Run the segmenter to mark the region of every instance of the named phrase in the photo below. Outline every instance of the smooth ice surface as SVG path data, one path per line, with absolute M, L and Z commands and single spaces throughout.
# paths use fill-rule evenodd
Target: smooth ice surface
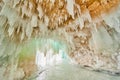
M 115 76 L 109 75 L 105 73 L 100 72 L 90 71 L 86 69 L 81 68 L 80 66 L 76 66 L 68 63 L 66 62 L 63 63 L 54 67 L 47 68 L 46 70 L 39 75 L 39 77 L 37 77 L 37 80 L 120 80 L 120 76 Z

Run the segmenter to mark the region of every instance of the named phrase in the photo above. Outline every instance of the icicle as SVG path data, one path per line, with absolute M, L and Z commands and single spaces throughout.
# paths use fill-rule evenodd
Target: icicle
M 40 19 L 41 19 L 43 15 L 43 11 L 40 4 L 39 6 L 38 4 L 37 11 L 38 9 Z
M 91 22 L 92 22 L 91 16 L 88 9 L 86 12 L 86 17 L 90 23 Z
M 73 0 L 66 0 L 67 4 L 66 8 L 68 12 L 72 17 L 74 20 L 74 7 L 75 1 Z
M 15 6 L 21 1 L 19 0 L 14 0 L 14 4 L 13 6 L 15 9 Z
M 17 29 L 17 35 L 20 31 L 21 25 L 19 25 Z
M 33 6 L 32 2 L 29 1 L 29 9 L 32 10 Z
M 52 65 L 54 63 L 54 59 L 50 59 L 52 58 L 54 53 L 52 49 L 51 49 L 47 51 L 46 55 L 46 59 L 47 65 Z
M 14 27 L 9 27 L 8 32 L 9 36 L 11 36 L 12 35 L 14 31 Z
M 31 27 L 36 27 L 37 26 L 37 22 L 38 20 L 36 15 L 33 15 L 31 21 Z
M 55 2 L 55 0 L 50 0 L 52 3 L 53 5 Z
M 79 20 L 80 29 L 83 29 L 84 25 L 84 22 L 82 18 L 77 19 Z
M 38 50 L 37 49 L 36 56 L 36 63 L 38 67 L 45 67 L 46 63 L 46 60 L 44 56 L 44 53 L 43 53 Z
M 33 30 L 33 27 L 29 24 L 31 23 L 28 23 L 25 30 L 27 31 L 25 31 L 28 38 L 30 38 Z
M 27 9 L 29 8 L 26 8 L 29 6 L 27 4 L 29 3 L 25 0 L 24 3 L 24 5 L 22 7 L 22 17 L 23 19 L 24 15 L 31 16 L 31 11 Z
M 23 40 L 25 36 L 25 32 L 23 28 L 22 27 L 22 31 L 20 41 L 22 41 Z
M 7 20 L 8 19 L 4 16 L 0 16 L 0 28 L 3 27 Z
M 46 25 L 42 22 L 39 22 L 39 27 L 41 32 L 42 31 L 44 35 L 47 30 L 48 30 Z
M 83 3 L 87 0 L 82 0 L 82 4 Z
M 16 21 L 18 20 L 18 16 L 16 12 L 7 5 L 3 5 L 5 6 L 3 7 L 1 12 L 0 15 L 3 15 L 7 17 L 9 22 L 10 26 L 13 26 Z
M 48 16 L 44 16 L 45 24 L 47 27 L 49 24 L 49 20 Z
M 82 14 L 82 18 L 85 20 L 89 20 L 87 21 L 92 22 L 91 16 L 90 15 L 89 10 L 87 10 Z
M 80 15 L 81 14 L 81 10 L 79 5 L 75 3 L 76 8 L 77 7 L 79 14 Z
M 66 14 L 64 19 L 65 19 L 66 22 L 67 18 L 67 16 Z
M 97 33 L 97 30 L 98 32 L 97 27 L 95 23 L 92 23 L 93 27 Z

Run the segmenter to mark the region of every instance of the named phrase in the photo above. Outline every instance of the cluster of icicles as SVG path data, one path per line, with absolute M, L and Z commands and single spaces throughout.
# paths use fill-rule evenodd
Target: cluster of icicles
M 49 34 L 48 31 L 49 31 L 48 26 L 52 26 L 53 25 L 49 25 L 49 16 L 46 15 L 42 8 L 40 4 L 36 6 L 36 3 L 44 3 L 45 1 L 43 0 L 28 1 L 26 0 L 25 1 L 21 0 L 13 0 L 9 1 L 5 0 L 2 0 L 0 3 L 0 25 L 2 29 L 1 30 L 1 34 L 5 34 L 13 40 L 19 41 L 22 42 L 24 40 L 29 39 L 34 36 L 39 36 L 47 34 Z M 97 26 L 96 24 L 103 21 L 105 22 L 105 25 L 107 25 L 111 28 L 115 28 L 116 31 L 119 32 L 119 25 L 120 27 L 119 20 L 119 7 L 116 13 L 111 13 L 111 15 L 107 15 L 107 16 L 103 14 L 101 15 L 102 17 L 102 19 L 100 19 L 92 20 L 91 16 L 88 9 L 82 15 L 81 13 L 80 6 L 76 4 L 74 0 L 65 0 L 67 4 L 66 5 L 66 9 L 68 13 L 68 15 L 64 14 L 66 15 L 64 18 L 58 17 L 58 24 L 62 21 L 68 17 L 66 16 L 73 16 L 71 17 L 75 20 L 69 23 L 70 24 L 63 26 L 66 27 L 67 25 L 67 28 L 72 27 L 72 29 L 76 30 L 77 32 L 76 26 L 79 26 L 81 30 L 82 29 L 85 27 L 93 27 L 93 28 Z M 60 35 L 68 34 L 66 32 L 66 28 L 60 28 L 62 31 L 59 32 L 59 36 Z M 78 9 L 77 9 L 79 14 L 77 18 L 75 18 L 75 14 L 74 9 L 76 5 Z M 51 3 L 51 5 L 54 5 L 55 1 L 56 0 L 46 0 L 46 2 Z M 84 22 L 88 21 L 88 25 L 84 25 L 87 24 Z M 35 12 L 36 9 L 38 13 Z M 53 17 L 56 16 L 55 14 Z M 61 5 L 63 5 L 62 2 Z M 56 29 L 59 30 L 59 28 Z M 2 39 L 4 37 L 3 35 Z M 61 26 L 56 26 L 59 27 Z M 103 24 L 102 26 L 104 26 Z M 84 0 L 83 1 L 84 3 Z
M 3 1 L 0 1 L 0 21 L 1 19 L 0 24 L 1 28 L 4 28 L 0 31 L 2 32 L 6 32 L 6 33 L 13 41 L 16 37 L 17 39 L 17 41 L 22 41 L 26 39 L 26 38 L 28 39 L 32 37 L 33 35 L 37 35 L 38 36 L 40 34 L 44 34 L 42 33 L 46 34 L 44 33 L 48 30 L 47 28 L 49 23 L 49 19 L 47 15 L 45 15 L 41 6 L 42 5 L 39 5 L 36 7 L 35 6 L 34 2 L 25 0 L 26 1 L 20 0 L 13 0 L 9 1 L 5 0 L 1 0 Z M 67 8 L 69 14 L 73 16 L 74 16 L 73 7 L 74 1 L 72 0 L 69 1 L 67 0 L 67 4 L 68 3 L 66 8 Z M 36 0 L 36 3 L 40 3 L 41 2 L 42 4 L 43 0 Z M 38 8 L 37 9 L 38 13 L 35 13 L 34 8 Z M 53 0 L 49 0 L 54 4 L 55 1 Z M 48 0 L 46 0 L 48 1 L 50 1 Z
M 58 39 L 65 41 L 67 43 L 65 44 L 69 46 L 68 50 L 69 49 L 68 53 L 71 53 L 72 50 L 75 53 L 79 53 L 76 49 L 76 44 L 79 44 L 76 42 L 72 40 L 74 40 L 74 36 L 84 37 L 89 43 L 84 46 L 88 46 L 91 51 L 92 49 L 94 54 L 98 54 L 101 55 L 101 53 L 108 56 L 117 62 L 114 64 L 118 71 L 119 69 L 120 71 L 120 60 L 119 56 L 120 56 L 119 52 L 120 46 L 120 6 L 114 11 L 116 12 L 112 12 L 108 15 L 109 14 L 101 14 L 101 19 L 97 18 L 93 20 L 90 15 L 89 10 L 87 10 L 83 13 L 81 13 L 80 6 L 75 3 L 75 0 L 65 0 L 66 4 L 67 3 L 65 8 L 66 8 L 68 14 L 69 15 L 64 15 L 64 18 L 60 17 L 58 17 L 55 21 L 53 20 L 55 23 L 57 28 L 53 30 L 49 29 L 48 26 L 52 26 L 54 25 L 50 25 L 50 21 L 49 16 L 47 16 L 43 10 L 40 4 L 36 6 L 37 3 L 42 3 L 46 0 L 2 0 L 0 2 L 0 63 L 3 67 L 0 68 L 4 72 L 0 74 L 0 75 L 4 75 L 6 68 L 4 67 L 8 67 L 9 64 L 11 68 L 11 70 L 8 69 L 9 79 L 9 80 L 13 80 L 14 73 L 17 69 L 17 64 L 15 66 L 14 63 L 17 63 L 17 59 L 22 44 L 19 43 L 21 43 L 28 40 L 28 42 L 32 38 L 38 38 L 46 36 L 45 38 L 50 37 L 49 35 Z M 65 19 L 66 21 L 68 16 L 72 16 L 73 21 L 69 22 L 69 24 L 62 25 L 57 25 L 62 22 L 62 24 L 64 24 Z M 99 68 L 105 64 L 101 62 L 97 58 L 96 61 L 98 60 L 97 67 L 98 68 Z M 75 16 L 74 7 L 78 7 L 77 8 L 79 14 L 77 18 Z M 51 3 L 53 6 L 56 0 L 47 0 L 45 1 Z M 90 32 L 91 33 L 87 33 L 81 30 L 85 29 L 87 28 Z M 90 38 L 89 39 L 85 36 L 89 34 L 90 34 Z M 82 45 L 77 45 L 77 46 L 81 46 Z M 39 63 L 40 62 L 36 63 L 39 64 Z M 111 66 L 110 69 L 112 69 Z

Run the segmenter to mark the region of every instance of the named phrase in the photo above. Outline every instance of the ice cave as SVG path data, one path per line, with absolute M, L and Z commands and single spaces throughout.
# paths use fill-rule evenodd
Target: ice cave
M 0 80 L 120 80 L 120 0 L 0 0 Z

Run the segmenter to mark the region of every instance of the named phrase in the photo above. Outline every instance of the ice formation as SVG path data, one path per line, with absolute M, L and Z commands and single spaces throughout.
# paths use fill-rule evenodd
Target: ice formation
M 120 0 L 0 0 L 0 75 L 1 79 L 8 80 L 24 79 L 32 75 L 38 68 L 45 67 L 49 65 L 54 65 L 62 63 L 62 59 L 63 61 L 65 56 L 69 63 L 70 62 L 74 64 L 80 65 L 84 67 L 88 67 L 94 70 L 98 70 L 112 72 L 113 74 L 120 73 L 120 17 Z M 18 74 L 20 76 L 14 76 Z M 29 65 L 31 69 L 29 69 Z

